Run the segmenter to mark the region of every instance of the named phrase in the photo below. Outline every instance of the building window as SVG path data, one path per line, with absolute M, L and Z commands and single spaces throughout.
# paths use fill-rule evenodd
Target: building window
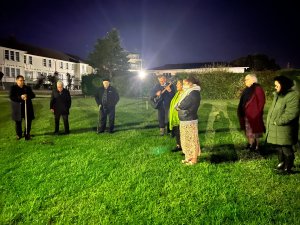
M 46 67 L 47 66 L 46 63 L 46 59 L 43 59 L 43 66 Z
M 60 68 L 63 69 L 63 62 L 60 62 Z
M 75 70 L 75 64 L 72 64 L 72 70 Z
M 32 56 L 29 56 L 29 64 L 33 65 L 32 64 L 33 62 L 32 61 Z
M 20 53 L 18 52 L 16 52 L 16 61 L 19 62 L 20 62 Z
M 17 76 L 22 74 L 20 74 L 20 69 L 17 68 L 16 70 L 16 74 Z
M 9 50 L 5 50 L 5 59 L 9 60 Z
M 8 77 L 10 77 L 10 68 L 9 67 L 5 67 L 5 75 Z
M 15 77 L 15 68 L 11 68 L 11 76 L 14 77 Z
M 14 51 L 10 51 L 10 58 L 13 62 L 15 60 Z
M 24 62 L 26 65 L 26 59 L 27 59 L 26 55 L 24 55 Z
M 51 69 L 52 65 L 52 61 L 50 59 L 48 62 L 48 65 Z
M 66 69 L 69 69 L 68 63 L 66 63 Z

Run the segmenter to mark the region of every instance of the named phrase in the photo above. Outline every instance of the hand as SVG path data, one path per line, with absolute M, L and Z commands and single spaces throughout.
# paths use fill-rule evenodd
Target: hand
M 27 94 L 23 94 L 22 96 L 21 94 L 21 99 L 23 100 L 27 100 Z
M 170 92 L 172 91 L 169 85 L 168 87 L 167 85 L 166 89 L 169 93 Z
M 99 111 L 101 108 L 101 103 L 98 107 Z
M 156 96 L 160 96 L 161 95 L 161 91 L 157 91 L 156 94 Z
M 52 113 L 53 112 L 54 114 L 54 109 L 50 109 Z

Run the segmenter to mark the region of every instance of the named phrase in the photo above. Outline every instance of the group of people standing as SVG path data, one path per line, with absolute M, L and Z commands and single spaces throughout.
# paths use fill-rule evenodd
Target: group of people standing
M 252 151 L 259 151 L 259 140 L 266 132 L 266 142 L 274 145 L 278 152 L 278 157 L 279 163 L 276 169 L 285 173 L 292 173 L 295 158 L 293 146 L 298 143 L 299 117 L 299 93 L 294 89 L 294 81 L 284 76 L 275 76 L 274 81 L 275 89 L 273 101 L 268 112 L 266 126 L 263 119 L 265 102 L 266 102 L 265 92 L 258 82 L 255 74 L 248 74 L 244 81 L 246 86 L 241 95 L 237 111 L 241 129 L 245 131 L 248 143 L 246 148 Z M 197 159 L 201 152 L 198 134 L 198 111 L 201 99 L 200 90 L 201 90 L 199 80 L 192 75 L 184 79 L 177 79 L 176 88 L 172 82 L 167 82 L 167 77 L 163 75 L 158 77 L 159 83 L 152 88 L 150 100 L 156 99 L 156 107 L 158 114 L 159 131 L 162 136 L 169 132 L 176 140 L 176 146 L 172 151 L 181 151 L 185 156 L 181 163 L 188 165 L 193 165 L 197 163 Z M 35 116 L 31 99 L 35 98 L 35 94 L 30 87 L 24 84 L 24 77 L 20 75 L 16 77 L 16 84 L 12 86 L 9 95 L 12 107 L 12 118 L 15 122 L 16 137 L 18 141 L 24 136 L 26 140 L 30 140 L 31 123 Z M 110 79 L 103 79 L 103 86 L 96 91 L 95 100 L 99 108 L 99 116 L 98 133 L 102 133 L 106 130 L 107 116 L 109 120 L 109 132 L 114 133 L 115 107 L 119 100 L 119 95 L 116 89 L 110 85 Z M 63 88 L 63 83 L 59 80 L 52 92 L 50 102 L 50 110 L 54 113 L 55 125 L 54 134 L 58 134 L 60 117 L 62 116 L 66 135 L 70 133 L 68 117 L 71 104 L 71 98 L 70 93 L 67 89 Z M 25 130 L 23 136 L 22 125 L 22 119 L 25 119 Z
M 246 86 L 241 95 L 237 111 L 241 129 L 244 130 L 248 142 L 246 149 L 253 151 L 259 152 L 259 139 L 266 133 L 266 142 L 273 145 L 278 151 L 278 157 L 279 163 L 276 169 L 281 172 L 289 174 L 293 172 L 292 169 L 295 157 L 293 146 L 297 144 L 298 140 L 299 120 L 299 93 L 294 89 L 294 81 L 284 76 L 275 76 L 274 81 L 275 89 L 273 101 L 268 112 L 266 126 L 263 118 L 266 99 L 264 90 L 259 83 L 255 74 L 248 74 L 244 81 Z M 150 100 L 160 97 L 162 99 L 157 108 L 158 112 L 158 118 L 160 131 L 160 135 L 164 135 L 165 128 L 172 131 L 172 135 L 176 137 L 176 147 L 171 151 L 182 151 L 185 157 L 182 163 L 189 165 L 193 165 L 197 162 L 197 158 L 201 152 L 198 134 L 198 119 L 197 112 L 200 105 L 200 87 L 199 82 L 195 77 L 191 76 L 183 80 L 179 79 L 176 84 L 177 92 L 175 92 L 171 83 L 166 82 L 166 77 L 163 75 L 158 78 L 159 83 L 152 89 Z
M 19 140 L 23 137 L 27 140 L 29 140 L 33 137 L 30 134 L 32 121 L 35 117 L 33 108 L 32 99 L 36 97 L 30 86 L 25 85 L 24 78 L 21 74 L 16 77 L 16 84 L 12 86 L 10 90 L 9 97 L 11 101 L 12 111 L 12 119 L 15 121 L 16 139 Z M 59 125 L 60 117 L 64 118 L 63 119 L 65 132 L 63 134 L 70 134 L 68 117 L 71 104 L 71 98 L 70 93 L 67 89 L 63 88 L 63 83 L 59 80 L 52 92 L 50 102 L 50 111 L 54 114 L 55 122 L 55 129 L 54 134 L 59 134 Z M 23 118 L 25 121 L 25 128 L 23 134 L 22 123 Z

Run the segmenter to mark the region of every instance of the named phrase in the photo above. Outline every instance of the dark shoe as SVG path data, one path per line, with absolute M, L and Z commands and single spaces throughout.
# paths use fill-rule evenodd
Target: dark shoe
M 70 134 L 70 131 L 67 131 L 63 134 L 67 135 Z
M 177 146 L 175 148 L 170 151 L 175 152 L 182 151 L 181 147 Z
M 30 135 L 30 134 L 26 135 L 25 136 L 25 140 L 31 140 L 32 139 Z
M 55 132 L 57 131 L 53 132 L 53 135 L 59 135 L 59 132 Z
M 104 130 L 99 130 L 97 133 L 99 134 L 100 133 L 104 133 Z
M 111 134 L 115 132 L 112 130 L 110 130 L 109 133 L 111 133 Z

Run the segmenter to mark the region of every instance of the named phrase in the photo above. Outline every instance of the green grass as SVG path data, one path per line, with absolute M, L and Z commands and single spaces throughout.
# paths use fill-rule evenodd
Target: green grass
M 184 166 L 180 162 L 183 157 L 178 153 L 169 152 L 175 145 L 175 140 L 165 136 L 160 138 L 156 120 L 156 111 L 150 108 L 146 110 L 145 103 L 140 100 L 122 99 L 117 107 L 116 124 L 117 133 L 111 134 L 105 133 L 99 135 L 95 133 L 98 112 L 93 98 L 74 98 L 70 118 L 71 135 L 53 136 L 54 120 L 49 108 L 49 97 L 41 97 L 34 100 L 36 118 L 33 122 L 31 133 L 35 135 L 32 141 L 15 141 L 14 123 L 10 118 L 10 106 L 7 96 L 0 98 L 0 143 L 0 224 L 299 224 L 300 198 L 300 174 L 285 176 L 278 175 L 272 170 L 277 163 L 277 156 L 266 147 L 263 156 L 241 150 L 245 143 L 244 135 L 238 129 L 236 114 L 237 101 L 202 101 L 199 113 L 199 134 L 202 151 L 198 164 L 192 167 Z M 296 166 L 300 165 L 299 150 L 296 154 Z

